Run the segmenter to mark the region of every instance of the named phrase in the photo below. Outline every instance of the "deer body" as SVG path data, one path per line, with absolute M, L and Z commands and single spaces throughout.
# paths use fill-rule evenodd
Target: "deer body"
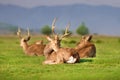
M 48 52 L 47 50 L 48 53 L 45 53 L 50 55 L 47 55 L 46 60 L 45 62 L 44 60 L 44 64 L 53 64 L 68 63 L 74 63 L 79 62 L 80 58 L 78 53 L 77 53 L 75 49 L 71 48 L 61 48 L 60 45 L 60 41 L 56 35 L 56 38 L 55 39 L 51 39 L 51 38 L 47 36 L 47 39 L 51 42 L 47 45 L 51 44 L 51 46 L 49 46 L 49 50 L 48 48 L 46 48 L 43 50 L 45 51 L 48 49 Z M 50 52 L 51 51 L 53 52 Z
M 67 33 L 69 26 L 69 24 L 67 27 L 65 31 L 65 34 L 60 38 L 59 39 L 58 35 L 56 35 L 54 31 L 56 19 L 55 18 L 52 24 L 52 26 L 53 38 L 52 38 L 48 36 L 46 36 L 46 38 L 49 42 L 46 46 L 44 50 L 44 55 L 46 56 L 46 60 L 42 63 L 47 64 L 53 64 L 68 63 L 72 63 L 70 64 L 74 63 L 79 62 L 80 58 L 78 53 L 77 53 L 75 49 L 71 48 L 62 48 L 60 47 L 60 43 L 63 37 L 68 36 L 66 35 L 70 35 Z
M 91 34 L 90 36 L 86 36 L 82 37 L 81 43 L 80 41 L 77 46 L 75 48 L 77 52 L 78 52 L 80 57 L 83 58 L 92 57 L 96 57 L 96 48 L 94 44 L 90 42 L 91 38 L 92 38 Z
M 25 53 L 26 54 L 30 56 L 37 55 L 35 56 L 39 56 L 43 55 L 43 53 L 45 45 L 43 44 L 34 44 L 28 45 L 25 41 L 22 47 L 23 49 L 23 50 Z
M 44 45 L 42 40 L 30 45 L 27 43 L 30 39 L 30 38 L 29 34 L 27 38 L 21 37 L 20 32 L 21 32 L 19 28 L 17 34 L 19 36 L 21 40 L 20 41 L 20 45 L 23 49 L 23 50 L 25 53 L 26 54 L 30 56 L 36 55 L 39 56 L 43 55 L 43 53 L 45 45 Z M 28 32 L 29 32 L 29 31 L 28 30 Z
M 57 52 L 56 50 L 57 56 L 56 64 L 57 63 L 74 63 L 79 62 L 80 57 L 79 56 L 79 55 L 74 49 L 70 48 L 60 48 Z

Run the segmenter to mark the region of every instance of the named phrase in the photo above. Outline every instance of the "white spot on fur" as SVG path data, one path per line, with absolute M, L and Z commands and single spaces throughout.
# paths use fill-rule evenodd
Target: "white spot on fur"
M 67 62 L 68 63 L 75 63 L 77 59 L 72 56 L 71 56 Z

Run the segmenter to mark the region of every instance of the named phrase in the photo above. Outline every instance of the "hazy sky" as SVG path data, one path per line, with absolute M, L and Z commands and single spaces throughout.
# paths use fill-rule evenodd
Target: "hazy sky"
M 116 7 L 120 7 L 120 0 L 0 0 L 0 4 L 12 4 L 24 7 L 30 8 L 38 6 L 49 6 L 58 5 L 62 5 L 77 4 L 83 4 L 98 5 L 108 5 Z

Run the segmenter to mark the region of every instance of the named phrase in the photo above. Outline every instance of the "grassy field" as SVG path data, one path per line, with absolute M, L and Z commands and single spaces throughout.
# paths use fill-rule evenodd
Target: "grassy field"
M 28 56 L 23 53 L 22 49 L 19 45 L 19 39 L 15 36 L 0 36 L 0 80 L 120 80 L 120 38 L 118 37 L 111 37 L 97 36 L 93 37 L 93 42 L 95 43 L 97 50 L 97 54 L 96 58 L 89 58 L 81 59 L 80 63 L 72 64 L 67 64 L 49 65 L 42 65 L 42 63 L 44 60 L 44 56 L 39 57 L 37 56 Z M 76 37 L 72 38 L 66 39 L 62 41 L 62 46 L 67 47 L 75 47 L 75 43 L 79 41 L 80 39 L 80 37 Z M 45 44 L 47 41 L 43 39 L 45 38 L 40 38 L 40 35 L 39 37 L 35 37 L 31 39 L 30 43 L 34 43 L 33 42 L 41 39 L 45 41 Z

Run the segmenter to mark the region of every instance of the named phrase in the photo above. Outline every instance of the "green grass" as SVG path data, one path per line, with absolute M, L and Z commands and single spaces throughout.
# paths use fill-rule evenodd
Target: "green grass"
M 93 42 L 95 43 L 97 50 L 97 57 L 95 58 L 89 58 L 81 59 L 80 63 L 72 64 L 67 64 L 49 65 L 43 65 L 42 63 L 44 60 L 44 56 L 39 56 L 41 57 L 35 56 L 28 56 L 24 54 L 20 46 L 19 45 L 19 39 L 15 36 L 0 36 L 0 80 L 120 80 L 120 39 L 119 37 L 111 37 L 97 36 L 93 37 Z M 80 37 L 73 37 L 75 38 L 64 39 L 62 42 L 62 46 L 65 47 L 75 47 L 75 45 L 80 39 Z M 33 37 L 29 43 L 33 43 L 35 41 L 41 40 L 41 39 L 45 41 L 45 43 L 47 42 L 44 38 L 40 38 L 40 36 L 38 37 Z

